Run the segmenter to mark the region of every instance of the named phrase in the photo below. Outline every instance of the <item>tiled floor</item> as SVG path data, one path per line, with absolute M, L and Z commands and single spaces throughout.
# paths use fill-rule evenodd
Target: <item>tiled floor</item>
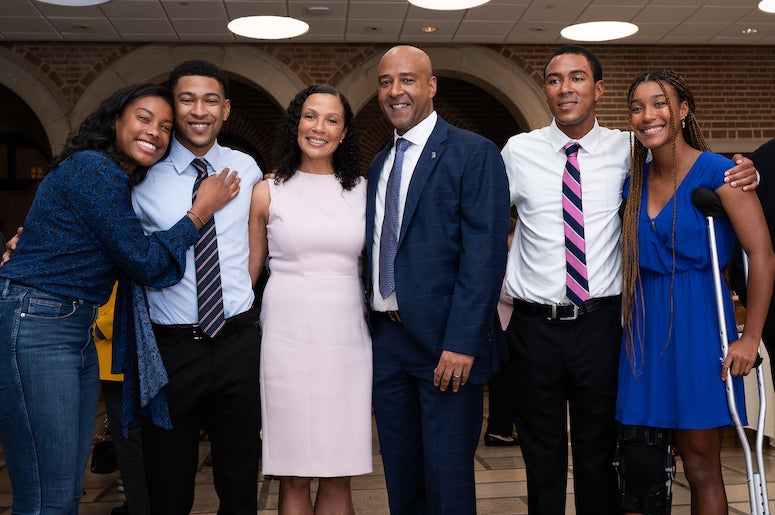
M 479 515 L 496 514 L 527 514 L 525 472 L 519 447 L 485 447 L 482 442 L 476 454 L 477 506 Z M 727 493 L 730 503 L 730 514 L 750 514 L 742 449 L 736 440 L 734 433 L 731 429 L 726 436 L 722 456 Z M 359 515 L 377 515 L 388 514 L 384 476 L 375 433 L 374 442 L 374 473 L 354 478 L 352 483 L 355 513 Z M 82 500 L 81 515 L 109 515 L 112 508 L 121 504 L 123 494 L 119 493 L 116 486 L 117 473 L 106 475 L 94 475 L 87 471 L 85 482 L 86 494 Z M 217 513 L 218 502 L 213 487 L 211 468 L 201 463 L 197 479 L 196 496 L 193 513 L 202 514 L 213 514 Z M 261 478 L 258 485 L 260 509 L 258 513 L 263 515 L 276 514 L 278 482 Z M 673 515 L 690 515 L 689 496 L 686 480 L 682 473 L 679 460 L 679 474 L 673 485 L 674 494 Z M 0 453 L 0 514 L 10 513 L 11 497 L 9 481 L 4 462 Z M 775 497 L 775 448 L 765 447 L 765 463 L 770 501 Z M 567 498 L 567 515 L 574 515 L 572 485 L 569 481 L 569 492 Z M 205 440 L 200 447 L 200 461 L 208 454 L 209 445 Z M 102 421 L 102 415 L 97 415 L 97 422 Z

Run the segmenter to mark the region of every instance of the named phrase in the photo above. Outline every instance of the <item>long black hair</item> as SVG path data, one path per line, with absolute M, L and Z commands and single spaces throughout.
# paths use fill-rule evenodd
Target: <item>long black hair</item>
M 358 181 L 359 175 L 357 168 L 360 157 L 356 131 L 353 122 L 353 112 L 347 99 L 339 90 L 330 85 L 314 84 L 300 91 L 290 103 L 284 115 L 280 128 L 276 149 L 278 166 L 275 172 L 275 179 L 278 183 L 293 176 L 301 162 L 301 150 L 297 142 L 298 134 L 298 127 L 304 102 L 310 96 L 317 93 L 335 95 L 343 105 L 344 113 L 344 126 L 346 130 L 342 143 L 338 146 L 333 155 L 334 174 L 346 191 L 352 189 Z
M 104 100 L 97 109 L 87 116 L 76 131 L 70 135 L 63 150 L 51 163 L 50 169 L 54 169 L 66 158 L 77 152 L 87 150 L 93 150 L 101 152 L 117 163 L 120 167 L 127 161 L 127 157 L 115 148 L 116 136 L 116 118 L 122 114 L 126 107 L 138 99 L 149 96 L 156 96 L 165 100 L 174 111 L 172 96 L 167 87 L 149 83 L 141 83 L 123 87 Z M 129 175 L 133 184 L 138 184 L 143 181 L 147 173 L 147 167 L 137 167 L 134 173 Z M 162 159 L 170 152 L 168 146 Z

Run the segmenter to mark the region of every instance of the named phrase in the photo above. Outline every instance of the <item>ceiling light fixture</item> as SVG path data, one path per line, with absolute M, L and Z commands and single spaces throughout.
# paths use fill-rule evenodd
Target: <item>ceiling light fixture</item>
M 55 5 L 71 7 L 76 7 L 93 6 L 102 4 L 106 3 L 111 0 L 37 0 L 38 2 Z
M 489 0 L 409 0 L 409 3 L 421 8 L 435 10 L 458 10 L 467 9 L 479 6 L 489 2 Z
M 438 31 L 438 27 L 434 26 L 422 26 L 420 30 L 425 33 L 433 33 Z
M 331 14 L 331 8 L 324 6 L 311 6 L 306 8 L 307 14 L 312 15 L 327 15 Z
M 235 19 L 229 22 L 227 26 L 230 31 L 241 36 L 256 39 L 267 39 L 271 40 L 284 39 L 296 37 L 306 33 L 309 29 L 309 25 L 305 22 L 294 18 L 275 16 L 249 16 Z
M 769 13 L 775 13 L 775 0 L 761 0 L 758 5 L 758 7 L 761 11 Z
M 743 29 L 741 31 L 742 34 L 747 35 L 754 34 L 758 33 L 758 29 L 750 27 Z
M 578 41 L 606 41 L 624 38 L 630 36 L 638 31 L 638 26 L 628 22 L 608 21 L 599 21 L 597 22 L 590 22 L 573 25 L 564 28 L 560 32 L 562 36 L 568 39 Z

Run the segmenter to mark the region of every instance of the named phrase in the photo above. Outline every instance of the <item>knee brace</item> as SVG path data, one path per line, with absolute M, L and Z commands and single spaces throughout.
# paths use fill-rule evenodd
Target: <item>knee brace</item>
M 671 510 L 672 482 L 675 476 L 675 455 L 672 430 L 652 427 L 620 425 L 618 429 L 616 451 L 613 465 L 617 473 L 620 507 L 623 511 L 651 515 L 669 515 Z

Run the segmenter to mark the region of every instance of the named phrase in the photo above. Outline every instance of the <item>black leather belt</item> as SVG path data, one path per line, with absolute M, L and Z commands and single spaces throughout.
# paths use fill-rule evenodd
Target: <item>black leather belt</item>
M 570 304 L 559 304 L 547 305 L 535 303 L 515 298 L 513 304 L 515 310 L 525 315 L 539 317 L 549 320 L 567 321 L 574 320 L 583 315 L 616 303 L 620 303 L 621 299 L 620 295 L 615 296 L 592 298 L 586 300 L 580 307 Z
M 189 325 L 185 324 L 175 325 L 152 324 L 154 332 L 157 336 L 167 338 L 173 338 L 177 340 L 188 341 L 212 341 L 210 337 L 203 333 L 198 325 Z M 257 321 L 257 314 L 252 310 L 250 310 L 226 319 L 224 327 L 218 334 L 216 338 L 236 333 L 248 327 L 256 327 Z
M 401 319 L 399 311 L 394 310 L 392 311 L 372 311 L 372 314 L 376 316 L 388 318 L 391 322 L 398 323 L 402 323 L 402 319 Z

